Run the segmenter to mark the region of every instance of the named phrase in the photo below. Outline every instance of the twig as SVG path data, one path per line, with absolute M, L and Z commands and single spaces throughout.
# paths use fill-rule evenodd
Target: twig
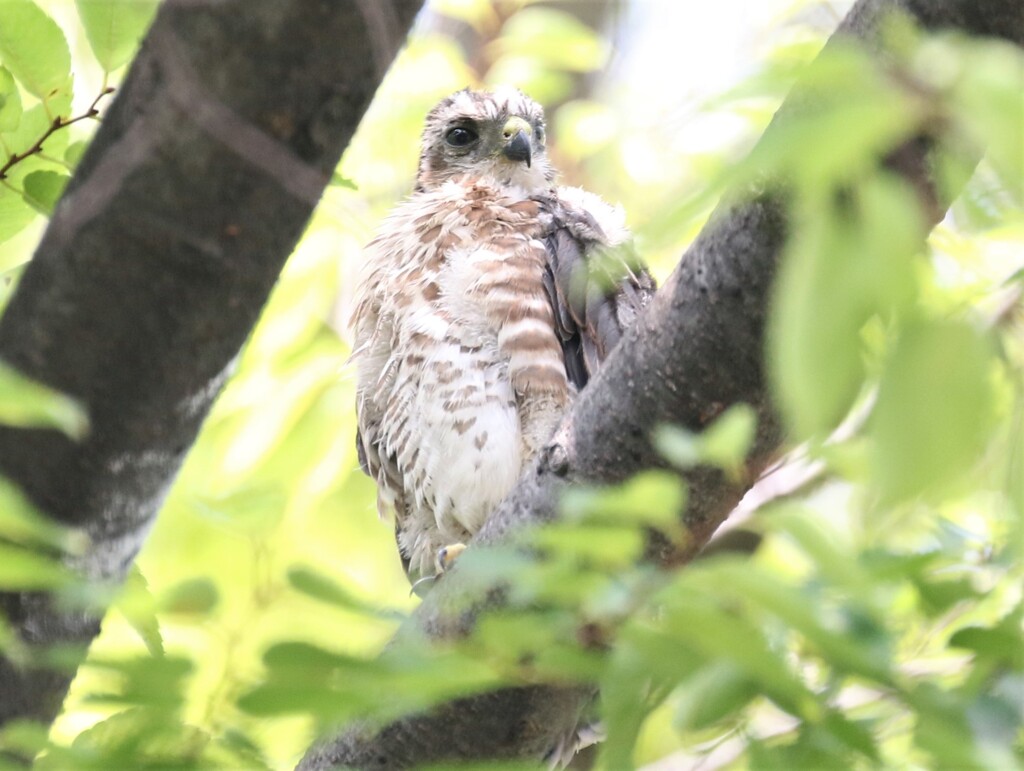
M 102 97 L 113 92 L 114 87 L 104 87 L 93 101 L 85 113 L 70 119 L 65 119 L 59 115 L 54 119 L 41 137 L 30 147 L 22 153 L 12 153 L 0 168 L 0 180 L 5 180 L 10 169 L 30 156 L 38 154 L 42 151 L 43 145 L 50 136 L 58 130 L 77 122 L 90 118 L 95 118 L 99 113 L 97 106 Z

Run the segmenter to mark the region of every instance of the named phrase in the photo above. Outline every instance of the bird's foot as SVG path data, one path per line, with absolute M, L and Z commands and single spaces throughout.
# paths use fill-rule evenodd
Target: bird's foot
M 454 543 L 439 549 L 435 559 L 435 566 L 437 569 L 437 575 L 441 575 L 447 571 L 463 551 L 467 548 L 465 544 L 461 543 Z
M 421 577 L 412 584 L 410 593 L 419 596 L 424 596 L 427 588 L 450 568 L 461 553 L 466 549 L 466 545 L 461 543 L 454 543 L 439 549 L 435 558 L 436 573 L 433 575 Z

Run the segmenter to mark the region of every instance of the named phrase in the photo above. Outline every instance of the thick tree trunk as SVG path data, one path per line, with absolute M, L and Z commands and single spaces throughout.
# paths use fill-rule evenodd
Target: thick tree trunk
M 783 194 L 770 191 L 747 197 L 733 195 L 731 204 L 721 205 L 638 325 L 615 350 L 600 373 L 582 393 L 548 453 L 523 478 L 505 503 L 494 513 L 473 543 L 490 544 L 503 541 L 512 530 L 555 518 L 558 495 L 573 482 L 615 482 L 660 463 L 647 438 L 658 423 L 667 421 L 697 430 L 729 406 L 742 401 L 755 407 L 759 420 L 758 436 L 749 460 L 750 481 L 781 442 L 781 431 L 765 390 L 764 333 L 770 291 L 788 224 Z M 312 749 L 298 768 L 313 771 L 336 767 L 391 769 L 431 763 L 506 758 L 538 759 L 575 725 L 579 708 L 591 695 L 584 690 L 537 686 L 499 691 L 446 704 L 430 712 L 401 719 L 379 730 L 358 728 Z M 860 0 L 845 19 L 836 36 L 856 37 L 873 48 L 881 47 L 877 29 L 886 12 L 900 7 L 928 28 L 954 27 L 973 34 L 999 36 L 1024 46 L 1024 5 L 1018 0 Z M 690 497 L 685 519 L 693 538 L 687 553 L 659 555 L 678 564 L 694 556 L 746 490 L 712 469 L 699 469 L 689 476 Z M 474 621 L 465 614 L 456 614 L 458 627 L 453 629 L 448 604 L 458 592 L 458 567 L 427 596 L 412 621 L 433 637 L 461 633 Z M 907 144 L 889 159 L 889 166 L 906 177 L 922 195 L 924 207 L 937 220 L 943 209 L 927 172 L 926 141 Z M 792 107 L 784 105 L 768 130 L 779 130 Z
M 72 565 L 89 583 L 120 582 L 141 545 L 169 486 L 340 157 L 422 4 L 422 0 L 230 0 L 210 3 L 168 0 L 163 6 L 123 86 L 60 203 L 30 266 L 0 323 L 0 356 L 24 373 L 80 400 L 88 410 L 92 431 L 80 445 L 55 432 L 0 427 L 0 473 L 19 484 L 41 511 L 90 535 L 91 547 Z M 0 593 L 0 609 L 31 651 L 62 643 L 86 647 L 99 628 L 98 616 L 58 608 L 46 594 Z M 20 666 L 0 657 L 0 724 L 19 716 L 49 721 L 56 715 L 74 673 Z

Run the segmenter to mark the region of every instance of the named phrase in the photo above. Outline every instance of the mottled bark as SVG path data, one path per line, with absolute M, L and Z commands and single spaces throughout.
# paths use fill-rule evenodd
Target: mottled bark
M 295 243 L 420 7 L 423 0 L 225 0 L 221 2 L 168 1 L 162 7 L 125 82 L 67 190 L 0 324 L 0 357 L 28 375 L 80 400 L 88 411 L 92 430 L 81 444 L 53 431 L 0 428 L 0 472 L 21 486 L 42 512 L 91 536 L 91 547 L 71 565 L 89 582 L 119 582 L 141 546 L 167 490 Z M 32 651 L 59 643 L 86 646 L 99 629 L 98 616 L 58 609 L 47 594 L 0 593 L 0 610 Z M 20 666 L 0 657 L 0 725 L 18 716 L 50 721 L 58 711 L 73 673 Z
M 766 390 L 764 340 L 768 301 L 787 227 L 787 212 L 781 188 L 766 184 L 762 193 L 744 196 L 740 190 L 718 209 L 639 324 L 627 336 L 577 401 L 552 450 L 522 480 L 473 542 L 477 544 L 500 543 L 519 527 L 554 519 L 560 492 L 575 482 L 615 482 L 660 463 L 649 441 L 651 429 L 664 420 L 697 430 L 729 406 L 742 401 L 755 407 L 759 420 L 757 439 L 749 460 L 750 481 L 783 439 Z M 509 689 L 445 705 L 431 712 L 399 720 L 376 732 L 360 727 L 314 748 L 299 766 L 305 771 L 319 771 L 336 765 L 364 769 L 394 769 L 429 763 L 506 758 L 538 759 L 575 725 L 578 709 L 591 695 L 583 690 L 536 686 L 526 689 Z M 886 12 L 897 7 L 908 12 L 927 28 L 956 28 L 972 34 L 998 36 L 1024 46 L 1024 7 L 1019 0 L 860 0 L 843 22 L 835 36 L 856 37 L 879 51 L 878 25 Z M 685 518 L 693 538 L 687 553 L 658 555 L 678 565 L 693 558 L 746 490 L 712 469 L 699 469 L 688 475 L 690 498 Z M 461 632 L 474 621 L 463 613 L 454 624 L 446 610 L 458 592 L 458 567 L 428 595 L 412 622 L 435 637 Z M 923 208 L 936 220 L 943 209 L 927 171 L 928 141 L 914 141 L 890 156 L 886 164 L 901 174 L 921 193 Z M 809 106 L 797 96 L 781 108 L 768 132 L 781 130 L 791 110 Z

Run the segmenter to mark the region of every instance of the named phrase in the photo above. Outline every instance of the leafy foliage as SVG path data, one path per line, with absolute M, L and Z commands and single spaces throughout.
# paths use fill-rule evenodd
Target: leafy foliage
M 704 105 L 701 114 L 740 120 L 743 134 L 698 152 L 685 145 L 674 102 L 651 106 L 632 93 L 590 94 L 585 84 L 613 59 L 611 39 L 544 3 L 446 0 L 435 9 L 472 30 L 472 42 L 442 23 L 412 40 L 391 72 L 193 449 L 130 580 L 122 587 L 52 732 L 22 722 L 0 730 L 0 750 L 37 759 L 40 768 L 290 768 L 317 732 L 357 718 L 383 720 L 451 698 L 508 684 L 597 684 L 607 735 L 597 766 L 614 770 L 665 758 L 678 767 L 1012 767 L 1022 765 L 1021 715 L 1024 509 L 1023 150 L 1022 52 L 998 43 L 921 35 L 901 23 L 889 30 L 899 56 L 888 62 L 839 46 L 801 76 L 807 109 L 769 131 L 759 152 L 739 162 L 795 76 L 819 51 L 823 32 L 791 21 L 789 43 L 770 51 L 760 72 Z M 560 520 L 498 550 L 468 549 L 456 567 L 474 588 L 467 604 L 500 592 L 508 602 L 461 641 L 434 646 L 408 631 L 378 657 L 413 606 L 388 527 L 371 515 L 372 485 L 357 469 L 347 341 L 330 327 L 346 309 L 361 248 L 379 217 L 410 186 L 422 116 L 437 98 L 462 86 L 511 81 L 551 106 L 552 151 L 568 179 L 624 203 L 644 256 L 664 277 L 724 189 L 784 179 L 793 222 L 770 322 L 770 367 L 778 402 L 812 472 L 788 486 L 746 523 L 764 536 L 756 555 L 711 557 L 679 571 L 661 570 L 638 560 L 652 531 L 684 552 L 686 489 L 673 472 L 647 473 L 616 489 L 575 490 L 563 500 Z M 74 98 L 90 100 L 117 76 L 152 14 L 153 4 L 81 0 L 69 9 L 19 0 L 0 4 L 0 140 L 7 157 L 30 149 L 59 116 L 72 116 L 72 82 L 98 85 Z M 64 564 L 82 548 L 82 535 L 52 526 L 11 485 L 0 485 L 0 588 L 53 590 L 60 601 L 90 606 L 110 601 L 110 588 L 77 586 Z M 10 167 L 0 189 L 0 262 L 7 288 L 30 254 L 40 213 L 49 214 L 88 139 L 78 125 L 52 133 L 43 150 Z M 879 163 L 903 141 L 925 134 L 936 144 L 936 173 L 951 186 L 970 173 L 959 150 L 966 140 L 989 148 L 964 193 L 922 249 L 926 220 L 919 195 Z M 652 437 L 671 466 L 713 465 L 738 478 L 754 431 L 754 412 L 739 404 L 698 435 L 667 425 Z M 88 421 L 73 401 L 0 369 L 0 421 L 83 435 Z M 37 663 L 9 628 L 0 622 L 0 651 L 17 663 Z M 75 666 L 80 651 L 46 651 L 48 665 Z M 784 478 L 799 465 L 789 462 L 766 478 Z

